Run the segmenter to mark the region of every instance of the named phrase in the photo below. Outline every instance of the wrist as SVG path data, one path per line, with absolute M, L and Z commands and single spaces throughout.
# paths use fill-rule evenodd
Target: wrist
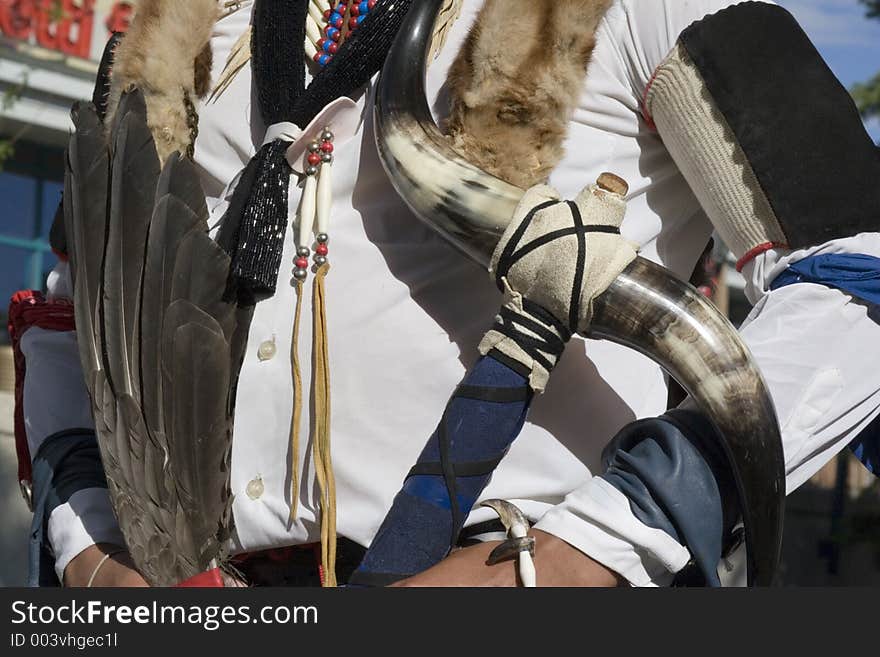
M 105 543 L 101 543 L 88 548 L 71 560 L 64 572 L 64 581 L 66 587 L 87 587 L 91 581 L 91 587 L 144 587 L 148 585 L 141 575 L 137 572 L 127 551 L 119 546 Z
M 549 587 L 614 587 L 623 585 L 625 581 L 618 574 L 604 566 L 559 537 L 537 529 L 533 529 L 528 533 L 536 539 L 535 555 L 534 559 L 537 572 L 538 586 Z

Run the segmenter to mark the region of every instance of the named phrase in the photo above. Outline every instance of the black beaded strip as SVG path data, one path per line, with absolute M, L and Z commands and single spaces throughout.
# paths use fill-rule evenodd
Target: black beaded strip
M 242 306 L 250 306 L 274 294 L 282 259 L 284 237 L 287 221 L 287 199 L 292 171 L 284 156 L 289 145 L 277 140 L 262 147 L 247 165 L 231 201 L 216 241 L 232 257 L 225 299 L 229 302 L 236 301 Z M 232 217 L 239 217 L 238 221 L 228 220 Z
M 289 122 L 304 128 L 331 102 L 364 86 L 381 67 L 413 0 L 380 0 L 331 61 L 305 87 L 305 56 L 302 45 L 306 37 L 305 28 L 310 0 L 257 0 L 254 12 L 252 47 L 252 70 L 263 120 L 268 125 Z M 274 144 L 263 146 L 248 166 L 234 193 L 218 234 L 218 242 L 233 259 L 227 289 L 227 297 L 236 295 L 240 305 L 251 305 L 274 294 L 281 263 L 288 210 L 287 204 L 290 170 L 284 156 L 288 143 L 277 139 Z M 277 178 L 286 167 L 288 180 L 284 182 Z

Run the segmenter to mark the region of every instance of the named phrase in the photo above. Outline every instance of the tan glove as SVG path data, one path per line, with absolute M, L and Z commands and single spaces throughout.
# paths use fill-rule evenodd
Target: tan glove
M 542 391 L 565 344 L 573 333 L 583 333 L 589 328 L 593 302 L 637 256 L 637 245 L 623 238 L 618 231 L 625 215 L 627 184 L 613 174 L 603 174 L 597 183 L 584 189 L 573 202 L 561 200 L 557 191 L 546 185 L 535 186 L 526 192 L 493 255 L 490 272 L 505 295 L 505 303 L 497 323 L 480 344 L 480 352 L 485 355 L 494 349 L 522 366 L 529 373 L 530 385 L 535 391 Z

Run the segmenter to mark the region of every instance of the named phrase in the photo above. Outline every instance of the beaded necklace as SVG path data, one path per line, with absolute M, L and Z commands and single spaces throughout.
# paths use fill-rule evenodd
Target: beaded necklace
M 306 18 L 306 37 L 304 43 L 305 52 L 308 59 L 323 67 L 330 63 L 343 43 L 357 29 L 379 0 L 309 0 L 308 14 Z M 249 27 L 241 36 L 232 50 L 219 80 L 211 94 L 212 100 L 220 96 L 243 67 L 250 59 L 250 43 L 253 30 Z M 253 0 L 231 0 L 224 3 L 221 20 L 253 4 Z
M 305 44 L 307 56 L 322 67 L 329 63 L 337 52 L 341 43 L 363 22 L 370 10 L 374 8 L 377 0 L 336 0 L 328 4 L 328 0 L 311 0 L 307 22 L 307 39 Z

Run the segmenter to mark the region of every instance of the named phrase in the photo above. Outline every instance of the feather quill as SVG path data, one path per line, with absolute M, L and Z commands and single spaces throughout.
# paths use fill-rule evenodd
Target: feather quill
M 81 103 L 74 106 L 71 114 L 75 129 L 71 139 L 66 160 L 65 191 L 64 195 L 65 231 L 69 237 L 68 243 L 75 297 L 82 300 L 75 308 L 77 330 L 81 337 L 78 341 L 81 359 L 87 381 L 92 379 L 96 371 L 103 369 L 103 357 L 96 344 L 95 319 L 106 229 L 106 209 L 109 173 L 109 154 L 103 132 L 104 128 L 94 106 L 89 104 Z
M 137 356 L 138 308 L 147 235 L 152 214 L 160 167 L 151 133 L 146 124 L 146 107 L 141 94 L 125 94 L 120 102 L 112 135 L 113 145 L 110 206 L 104 270 L 102 303 L 104 319 L 104 336 L 109 378 L 115 394 L 130 394 L 140 402 Z

